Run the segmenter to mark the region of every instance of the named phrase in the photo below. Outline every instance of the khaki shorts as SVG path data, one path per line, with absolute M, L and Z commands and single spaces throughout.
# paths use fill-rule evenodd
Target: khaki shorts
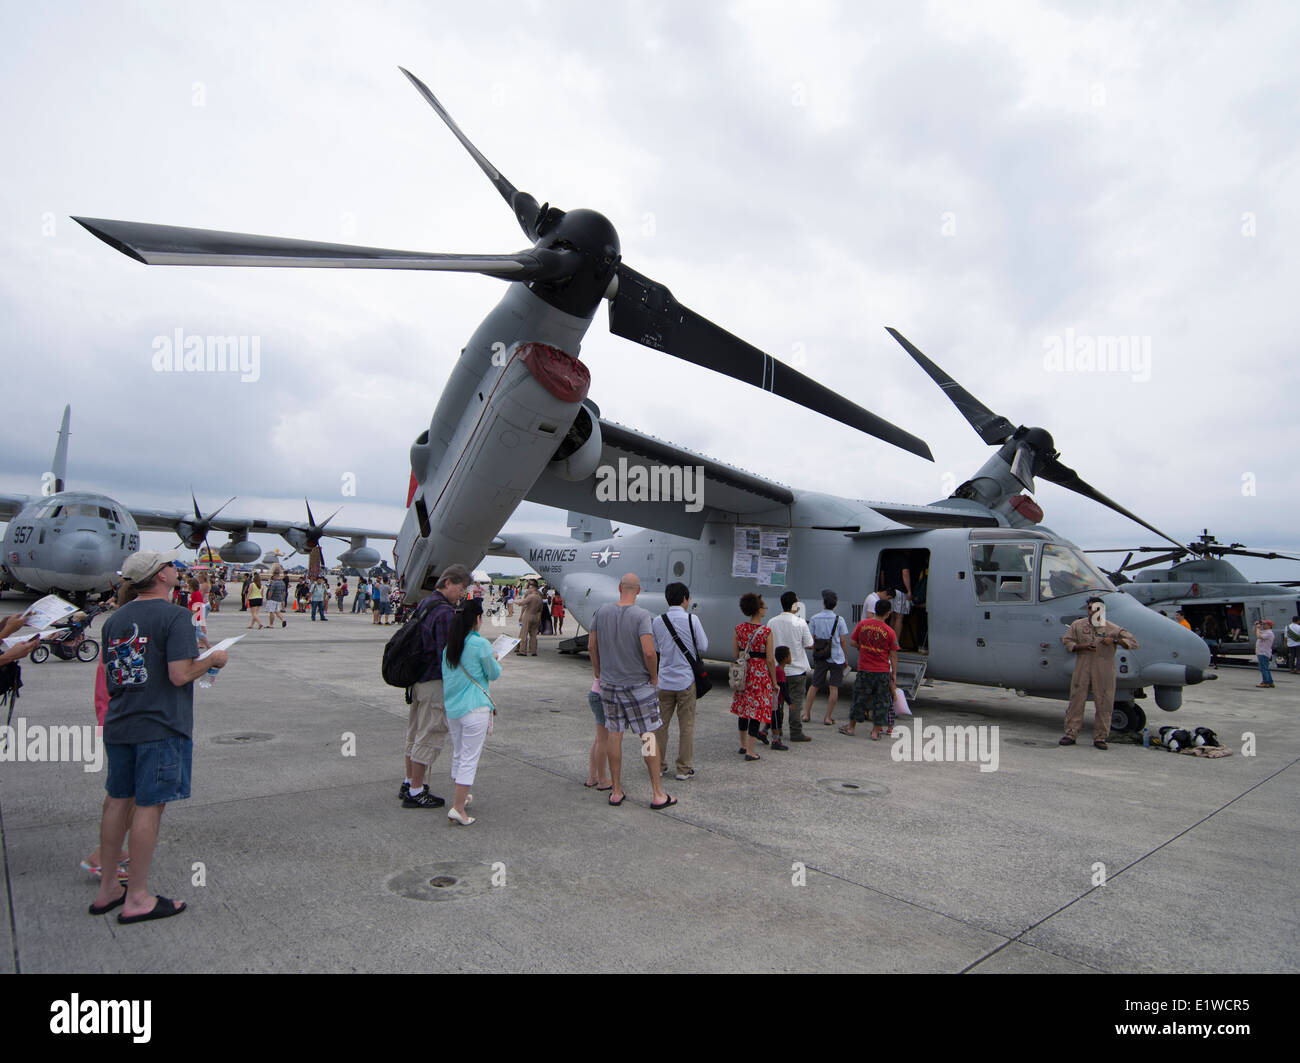
M 412 702 L 409 713 L 406 752 L 406 756 L 412 761 L 428 766 L 435 762 L 448 736 L 448 726 L 444 707 L 442 681 L 434 680 L 415 684 L 412 688 Z

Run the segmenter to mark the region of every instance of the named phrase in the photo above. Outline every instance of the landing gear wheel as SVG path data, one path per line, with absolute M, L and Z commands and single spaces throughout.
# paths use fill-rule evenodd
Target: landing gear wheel
M 1146 716 L 1144 711 L 1133 702 L 1116 702 L 1113 707 L 1111 726 L 1112 733 L 1132 733 L 1139 732 L 1146 724 Z
M 87 663 L 96 659 L 99 655 L 100 651 L 100 647 L 98 643 L 90 639 L 86 639 L 79 644 L 77 648 L 76 654 L 79 661 Z
M 42 663 L 48 659 L 50 650 L 44 645 L 34 648 L 29 658 L 32 663 Z

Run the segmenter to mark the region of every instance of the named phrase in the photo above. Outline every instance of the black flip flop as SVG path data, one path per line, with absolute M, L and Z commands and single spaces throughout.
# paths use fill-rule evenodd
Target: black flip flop
M 150 912 L 132 916 L 118 915 L 117 920 L 120 924 L 126 924 L 167 918 L 177 915 L 186 910 L 187 906 L 184 902 L 178 903 L 158 894 L 155 906 Z
M 608 786 L 596 786 L 595 789 L 599 792 L 607 792 L 612 791 L 612 784 Z
M 102 907 L 97 907 L 92 903 L 88 910 L 90 915 L 97 916 L 105 914 L 123 905 L 127 892 L 124 886 L 122 894 L 119 898 Z
M 608 804 L 612 806 L 620 806 L 627 798 L 626 792 L 623 797 L 616 801 L 611 796 L 608 800 Z
M 670 795 L 666 795 L 668 800 L 665 803 L 657 805 L 652 802 L 649 807 L 653 810 L 663 810 L 678 804 L 677 799 Z
M 746 754 L 745 759 L 748 762 L 753 761 L 757 761 L 763 758 L 758 755 L 752 755 Z

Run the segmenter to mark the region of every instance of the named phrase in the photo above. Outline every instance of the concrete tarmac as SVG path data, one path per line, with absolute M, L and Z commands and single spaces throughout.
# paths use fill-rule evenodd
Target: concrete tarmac
M 398 800 L 407 712 L 402 694 L 379 679 L 381 649 L 394 628 L 375 628 L 368 617 L 330 612 L 327 624 L 291 612 L 286 629 L 247 631 L 237 601 L 208 619 L 212 640 L 246 633 L 212 690 L 195 690 L 193 797 L 165 810 L 150 886 L 191 906 L 172 920 L 128 926 L 85 914 L 96 884 L 77 864 L 95 848 L 105 775 L 74 762 L 0 762 L 4 874 L 0 910 L 0 970 L 12 972 L 432 972 L 460 971 L 1279 972 L 1300 970 L 1296 837 L 1299 677 L 1277 671 L 1275 690 L 1258 690 L 1256 670 L 1223 668 L 1218 681 L 1187 689 L 1182 710 L 1168 715 L 1146 701 L 1151 725 L 1211 726 L 1234 754 L 1212 761 L 1114 741 L 1105 753 L 1092 748 L 1092 707 L 1077 747 L 1058 747 L 1065 704 L 941 681 L 923 689 L 913 709 L 925 725 L 997 728 L 997 771 L 980 771 L 980 763 L 894 760 L 893 741 L 844 736 L 821 724 L 825 700 L 818 699 L 808 742 L 748 764 L 741 757 L 723 670 L 698 710 L 694 780 L 664 779 L 678 806 L 655 813 L 636 738 L 624 739 L 625 805 L 583 787 L 594 726 L 585 698 L 592 679 L 588 659 L 557 655 L 555 638 L 543 638 L 538 658 L 509 658 L 492 692 L 500 711 L 479 767 L 471 828 L 449 827 L 444 810 L 403 809 Z M 25 664 L 13 724 L 32 729 L 93 723 L 94 665 L 55 660 Z M 433 792 L 450 797 L 450 745 L 431 770 Z M 847 720 L 847 688 L 835 716 Z

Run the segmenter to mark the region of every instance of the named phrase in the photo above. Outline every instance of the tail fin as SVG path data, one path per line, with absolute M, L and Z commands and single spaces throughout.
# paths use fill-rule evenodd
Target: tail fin
M 569 510 L 567 524 L 571 531 L 571 537 L 581 542 L 612 538 L 613 534 L 612 525 L 608 519 L 595 517 Z
M 53 481 L 53 491 L 48 493 L 58 493 L 65 490 L 65 485 L 68 449 L 70 413 L 70 405 L 66 405 L 64 412 L 51 470 Z

